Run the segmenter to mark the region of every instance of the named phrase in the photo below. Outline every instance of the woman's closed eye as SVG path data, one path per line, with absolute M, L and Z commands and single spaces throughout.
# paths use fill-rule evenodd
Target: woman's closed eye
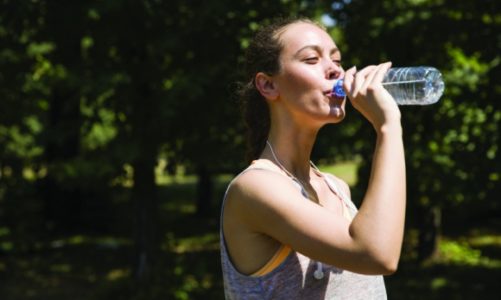
M 336 65 L 341 66 L 342 64 L 341 60 L 339 59 L 332 59 L 332 60 Z
M 308 57 L 305 59 L 303 60 L 307 63 L 310 64 L 314 64 L 318 62 L 319 61 L 319 57 L 317 56 L 311 56 L 313 57 Z

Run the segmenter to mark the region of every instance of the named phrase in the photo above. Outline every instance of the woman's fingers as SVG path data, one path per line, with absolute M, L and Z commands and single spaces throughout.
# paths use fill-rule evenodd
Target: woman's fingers
M 373 81 L 373 79 L 378 70 L 380 69 L 381 65 L 377 65 L 376 67 L 371 70 L 372 71 L 368 73 L 361 87 L 361 91 L 365 91 L 362 93 L 366 94 L 366 92 L 369 86 L 373 86 L 375 84 Z
M 356 98 L 361 90 L 368 75 L 369 74 L 377 67 L 375 66 L 368 66 L 356 73 L 352 84 L 351 91 L 351 96 L 352 98 Z
M 387 63 L 380 64 L 371 81 L 373 82 L 371 83 L 381 83 L 384 77 L 388 70 L 391 66 L 392 63 L 390 62 L 385 62 Z
M 378 87 L 380 87 L 384 76 L 391 65 L 391 62 L 387 62 L 378 65 L 367 76 L 365 81 L 362 87 L 363 90 L 368 90 L 369 88 L 373 90 Z
M 350 68 L 345 74 L 343 87 L 351 100 L 355 100 L 361 96 L 365 98 L 369 91 L 375 91 L 378 87 L 382 87 L 381 83 L 387 71 L 391 66 L 391 62 L 388 62 L 377 65 L 368 66 L 357 72 L 356 67 Z
M 345 91 L 346 95 L 351 95 L 351 88 L 353 83 L 354 77 L 354 75 L 356 72 L 357 71 L 356 66 L 351 67 L 353 68 L 348 69 L 345 73 L 343 83 L 343 87 Z

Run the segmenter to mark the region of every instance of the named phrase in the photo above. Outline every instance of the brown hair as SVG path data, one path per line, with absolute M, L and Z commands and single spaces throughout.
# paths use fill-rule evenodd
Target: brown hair
M 255 76 L 258 72 L 262 72 L 272 76 L 276 74 L 280 71 L 280 64 L 279 59 L 283 46 L 280 40 L 280 35 L 287 26 L 296 23 L 304 22 L 313 24 L 324 29 L 321 25 L 307 18 L 295 18 L 284 18 L 276 19 L 269 24 L 259 29 L 251 41 L 246 51 L 245 60 L 245 75 L 248 81 L 243 83 L 240 88 L 239 94 L 242 105 L 242 110 L 247 132 L 247 152 L 246 157 L 250 161 L 258 158 L 263 150 L 267 140 L 270 128 L 270 114 L 268 105 L 264 98 L 256 88 L 254 80 Z

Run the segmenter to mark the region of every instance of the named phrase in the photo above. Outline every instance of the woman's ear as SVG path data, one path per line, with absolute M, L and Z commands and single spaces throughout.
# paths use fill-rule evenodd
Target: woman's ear
M 274 83 L 272 77 L 262 72 L 260 72 L 256 74 L 255 79 L 256 87 L 260 93 L 265 99 L 270 100 L 275 100 L 278 98 L 279 94 L 278 90 L 275 83 Z

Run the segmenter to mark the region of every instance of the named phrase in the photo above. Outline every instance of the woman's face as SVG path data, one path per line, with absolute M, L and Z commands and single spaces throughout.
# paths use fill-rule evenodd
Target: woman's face
M 341 55 L 333 40 L 325 31 L 313 24 L 305 23 L 294 23 L 284 28 L 279 37 L 283 47 L 280 57 L 280 72 L 273 77 L 279 93 L 279 99 L 290 112 L 301 122 L 314 119 L 322 124 L 339 122 L 345 117 L 345 100 L 330 96 L 334 83 L 344 75 L 344 71 L 341 66 Z

